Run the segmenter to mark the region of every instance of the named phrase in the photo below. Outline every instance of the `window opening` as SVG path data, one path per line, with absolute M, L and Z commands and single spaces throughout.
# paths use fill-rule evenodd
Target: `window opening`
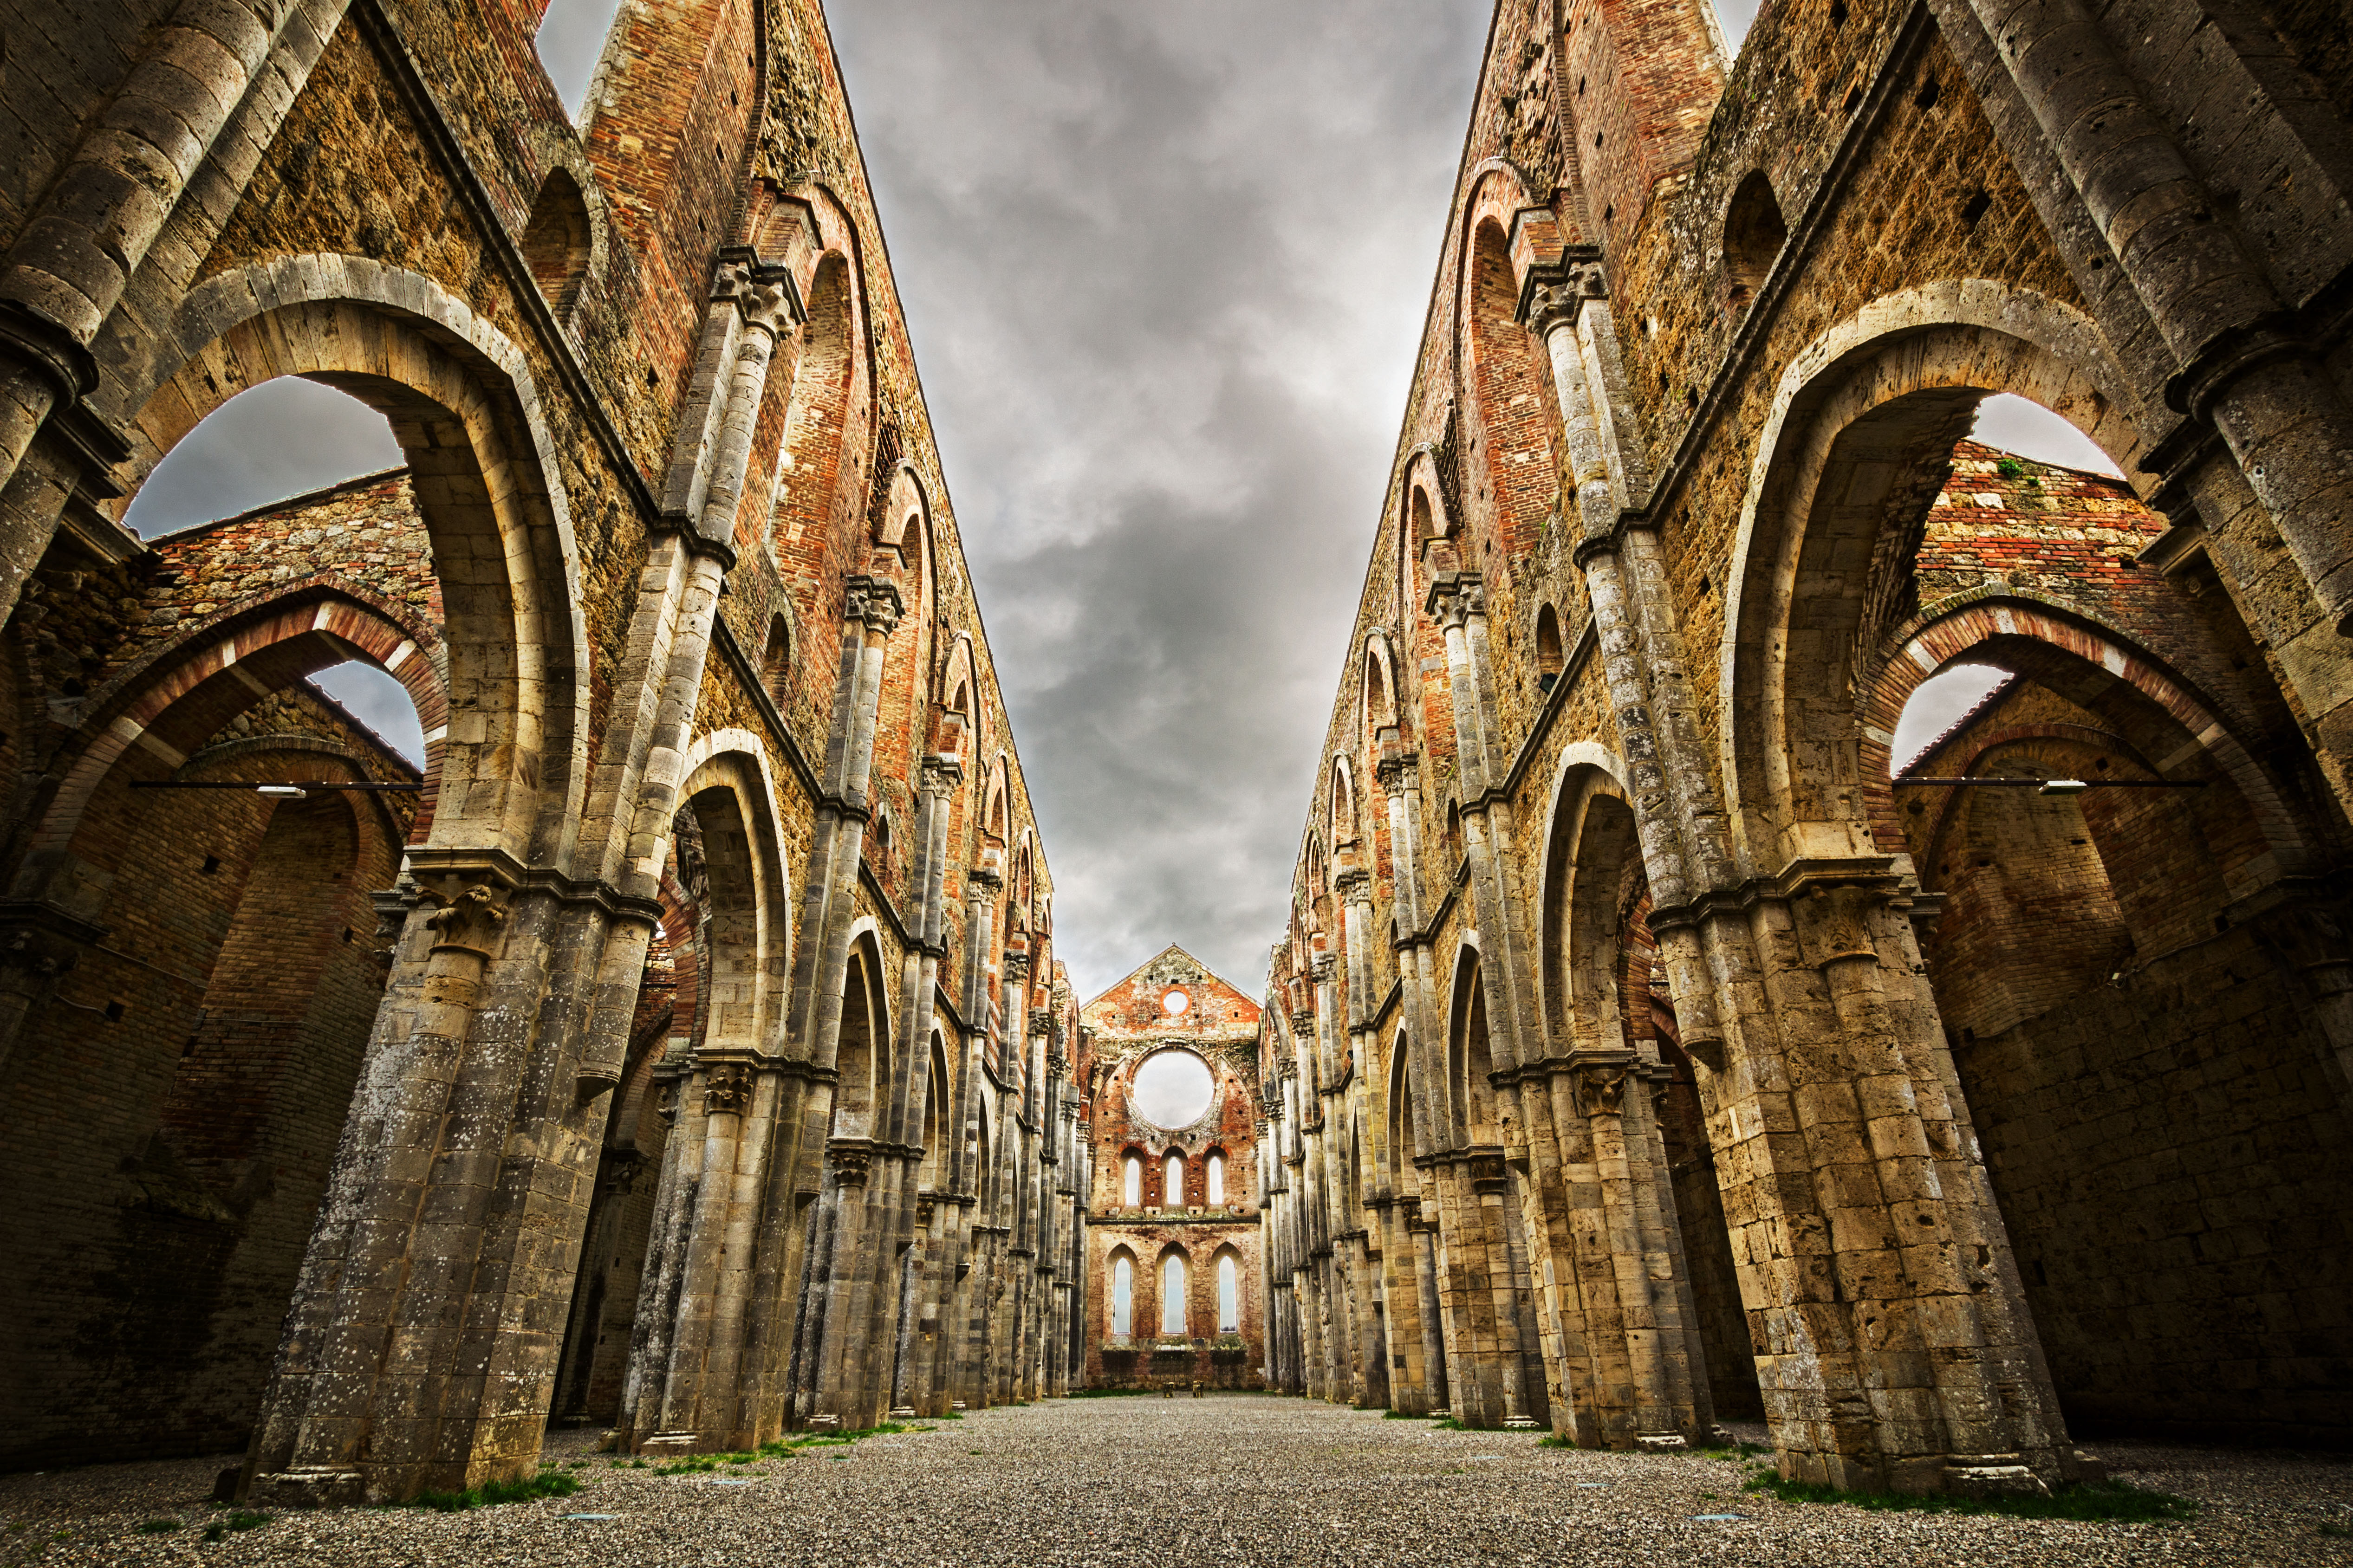
M 1208 1159 L 1206 1176 L 1206 1203 L 1214 1205 L 1226 1203 L 1224 1184 L 1225 1160 L 1221 1153 L 1212 1152 Z
M 1215 1098 L 1215 1085 L 1207 1063 L 1198 1056 L 1183 1049 L 1164 1049 L 1148 1058 L 1136 1071 L 1131 1093 L 1131 1105 L 1155 1126 L 1173 1129 L 1191 1126 L 1208 1111 Z
M 1171 1207 L 1182 1206 L 1185 1200 L 1185 1163 L 1182 1155 L 1172 1152 L 1166 1158 L 1164 1194 L 1165 1204 Z
M 1111 1331 L 1115 1335 L 1125 1336 L 1132 1333 L 1133 1271 L 1130 1260 L 1122 1255 L 1113 1263 L 1112 1288 L 1113 1320 Z
M 1219 1325 L 1220 1332 L 1238 1332 L 1240 1328 L 1238 1269 L 1234 1257 L 1229 1255 L 1219 1258 L 1217 1271 L 1217 1282 L 1219 1307 Z
M 1186 1285 L 1185 1261 L 1181 1256 L 1172 1254 L 1166 1261 L 1163 1273 L 1162 1328 L 1163 1334 L 1181 1337 L 1187 1333 Z
M 1126 1206 L 1142 1207 L 1143 1162 L 1139 1156 L 1131 1154 L 1126 1157 L 1124 1166 L 1124 1202 Z

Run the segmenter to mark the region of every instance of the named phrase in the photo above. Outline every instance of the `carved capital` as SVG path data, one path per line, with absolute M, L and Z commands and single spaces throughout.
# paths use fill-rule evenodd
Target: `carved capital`
M 632 1191 L 644 1163 L 643 1156 L 635 1151 L 615 1151 L 607 1155 L 598 1176 L 598 1192 L 601 1196 L 610 1198 L 628 1196 Z
M 829 1142 L 826 1151 L 827 1160 L 838 1184 L 842 1186 L 865 1186 L 874 1149 L 870 1142 L 860 1140 Z
M 1877 957 L 1872 915 L 1886 900 L 1886 890 L 1874 886 L 1818 886 L 1790 900 L 1789 907 L 1805 964 L 1819 971 L 1841 960 Z
M 1426 599 L 1426 609 L 1442 629 L 1456 629 L 1464 626 L 1471 617 L 1485 616 L 1482 578 L 1476 571 L 1451 571 L 1435 574 Z
M 1577 1070 L 1572 1079 L 1573 1096 L 1578 1114 L 1588 1118 L 1599 1115 L 1620 1114 L 1630 1069 L 1628 1065 L 1588 1065 Z
M 1391 796 L 1406 795 L 1415 789 L 1418 782 L 1418 753 L 1401 752 L 1392 756 L 1386 756 L 1377 764 L 1377 777 L 1385 793 Z
M 955 758 L 934 752 L 924 759 L 922 768 L 921 787 L 923 793 L 937 800 L 946 800 L 961 784 L 964 776 L 961 764 Z
M 968 887 L 984 897 L 993 898 L 997 890 L 1001 888 L 1003 879 L 998 871 L 987 866 L 976 866 L 967 870 L 966 877 Z
M 889 637 L 904 611 L 903 597 L 898 586 L 886 578 L 859 575 L 850 577 L 845 585 L 846 618 L 861 621 L 869 630 L 882 637 Z
M 1310 1036 L 1315 1032 L 1316 1014 L 1313 1008 L 1297 1008 L 1291 1012 L 1290 1018 L 1294 1034 L 1302 1036 Z
M 497 901 L 496 892 L 490 885 L 477 882 L 428 917 L 427 926 L 433 934 L 433 951 L 466 951 L 487 960 L 494 956 L 508 912 Z
M 1345 902 L 1352 904 L 1370 902 L 1371 876 L 1366 869 L 1353 868 L 1337 874 L 1335 885 Z
M 704 1111 L 706 1115 L 741 1114 L 750 1107 L 753 1083 L 752 1070 L 740 1063 L 712 1068 L 706 1078 L 704 1090 Z
M 667 1125 L 674 1125 L 679 1112 L 679 1085 L 675 1080 L 659 1082 L 657 1087 L 655 1105 L 656 1115 Z
M 1310 962 L 1310 973 L 1314 982 L 1319 984 L 1329 984 L 1334 980 L 1336 971 L 1336 958 L 1329 952 L 1323 952 L 1315 955 Z
M 1030 1010 L 1029 1016 L 1029 1033 L 1033 1036 L 1050 1034 L 1053 1018 L 1051 1008 L 1039 1007 Z
M 1030 958 L 1028 952 L 1021 951 L 1007 951 L 1003 960 L 1003 974 L 1008 981 L 1026 983 L 1030 970 Z

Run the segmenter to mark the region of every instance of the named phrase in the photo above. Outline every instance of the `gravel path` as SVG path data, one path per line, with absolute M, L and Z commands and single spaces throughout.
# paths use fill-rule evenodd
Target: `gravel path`
M 2353 1530 L 2353 1464 L 2323 1458 L 2143 1445 L 2095 1445 L 2121 1478 L 2202 1500 L 2206 1512 L 2196 1524 L 2121 1525 L 1875 1513 L 1842 1506 L 1789 1505 L 1740 1491 L 1736 1467 L 1716 1460 L 1540 1449 L 1527 1435 L 1450 1431 L 1296 1399 L 1229 1395 L 1198 1401 L 1134 1398 L 1049 1402 L 722 1472 L 743 1486 L 621 1467 L 586 1452 L 591 1434 L 559 1434 L 549 1450 L 586 1483 L 573 1498 L 449 1515 L 398 1509 L 284 1515 L 209 1543 L 201 1530 L 221 1515 L 203 1500 L 227 1457 L 0 1477 L 0 1567 L 133 1563 L 448 1564 L 476 1568 L 565 1563 L 778 1568 L 789 1564 L 1240 1564 L 1680 1563 L 1871 1564 L 2353 1564 L 2353 1540 L 2321 1536 L 2324 1522 Z M 140 1534 L 143 1521 L 180 1519 L 176 1531 Z

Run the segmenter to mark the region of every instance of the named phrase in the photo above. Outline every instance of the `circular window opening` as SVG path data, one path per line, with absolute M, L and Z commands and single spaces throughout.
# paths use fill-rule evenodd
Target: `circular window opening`
M 1160 998 L 1160 1005 L 1165 1014 L 1172 1017 L 1180 1016 L 1189 1010 L 1190 997 L 1180 989 L 1171 988 Z
M 1131 1097 L 1132 1107 L 1155 1126 L 1171 1129 L 1188 1126 L 1199 1120 L 1209 1109 L 1214 1098 L 1214 1081 L 1207 1062 L 1187 1050 L 1168 1049 L 1149 1057 L 1135 1073 Z

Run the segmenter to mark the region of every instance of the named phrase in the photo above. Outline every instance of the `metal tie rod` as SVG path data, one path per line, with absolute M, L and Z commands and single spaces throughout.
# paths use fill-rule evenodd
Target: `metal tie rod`
M 2041 779 L 2027 777 L 1938 777 L 1905 776 L 1891 781 L 1895 785 L 2034 787 L 2042 795 L 2072 795 L 2094 789 L 2130 788 L 2171 789 L 2205 789 L 2211 780 L 2139 780 L 2136 779 L 2086 780 L 2063 778 Z
M 132 781 L 132 789 L 204 789 L 248 791 L 276 799 L 304 799 L 311 792 L 421 792 L 422 784 L 330 781 L 298 781 L 288 783 L 262 783 L 230 781 L 158 780 L 154 781 Z

